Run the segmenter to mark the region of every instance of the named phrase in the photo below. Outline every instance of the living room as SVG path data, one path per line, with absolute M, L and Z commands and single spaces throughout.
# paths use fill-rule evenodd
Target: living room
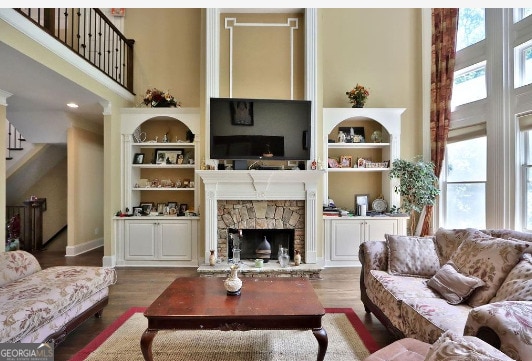
M 363 84 L 372 90 L 366 108 L 406 108 L 401 120 L 401 158 L 410 159 L 419 154 L 428 154 L 429 140 L 427 86 L 427 42 L 431 40 L 425 24 L 431 13 L 421 9 L 318 9 L 313 19 L 317 21 L 314 89 L 307 89 L 302 57 L 298 59 L 300 75 L 294 86 L 295 98 L 305 98 L 307 94 L 314 92 L 316 132 L 314 150 L 316 160 L 323 153 L 321 117 L 322 108 L 350 108 L 345 92 L 357 84 Z M 113 104 L 104 117 L 103 128 L 103 200 L 102 234 L 103 249 L 98 264 L 113 265 L 117 241 L 112 218 L 118 209 L 125 211 L 121 197 L 120 122 L 120 109 L 135 106 L 146 89 L 154 87 L 170 90 L 185 107 L 205 109 L 210 94 L 227 95 L 228 74 L 220 72 L 220 88 L 213 92 L 204 82 L 207 45 L 202 36 L 207 16 L 205 9 L 125 9 L 124 32 L 128 38 L 135 39 L 135 78 L 134 88 L 138 96 L 128 100 L 114 94 L 100 84 L 83 76 L 69 64 L 55 64 L 53 57 L 41 60 L 50 68 L 75 80 Z M 488 178 L 497 180 L 487 184 L 485 223 L 478 227 L 524 229 L 519 211 L 524 208 L 515 192 L 519 185 L 509 185 L 504 179 L 513 176 L 510 155 L 503 157 L 514 138 L 507 132 L 501 132 L 505 138 L 501 145 L 489 130 L 487 139 L 496 145 L 488 149 L 488 158 L 498 159 L 489 163 Z M 290 97 L 276 92 L 281 88 L 288 89 L 271 76 L 273 83 L 268 83 L 268 75 L 258 80 L 261 87 L 245 87 L 235 80 L 233 96 L 256 98 Z M 340 207 L 351 209 L 354 195 L 369 193 L 372 200 L 380 195 L 370 184 L 338 183 L 341 196 L 332 198 Z M 38 57 L 32 41 L 23 39 L 17 43 L 6 36 L 5 42 L 31 56 Z M 275 14 L 268 15 L 233 12 L 231 16 L 246 22 L 266 18 L 269 22 L 283 15 Z M 69 234 L 68 246 L 75 247 L 94 240 L 89 234 Z M 329 273 L 333 275 L 333 284 L 345 282 L 340 270 L 325 270 L 324 277 Z M 317 236 L 316 259 L 323 259 L 325 251 L 322 237 Z M 144 270 L 119 270 L 119 277 L 134 277 Z M 259 64 L 252 70 L 254 77 L 259 70 L 271 75 L 268 64 Z M 339 297 L 326 302 L 328 307 L 342 307 L 343 300 Z M 209 144 L 206 134 L 207 123 L 202 121 L 201 144 Z M 318 187 L 317 200 L 329 198 L 323 187 Z M 361 34 L 346 31 L 346 24 L 356 24 Z M 529 102 L 524 101 L 515 109 L 515 114 L 522 114 Z M 199 258 L 202 262 L 208 249 L 200 242 Z M 153 280 L 158 278 L 158 272 L 166 273 L 168 269 L 147 272 Z M 299 11 L 289 15 L 301 18 L 301 23 L 307 25 L 308 21 Z M 357 271 L 348 269 L 355 279 L 351 286 L 355 289 L 358 281 Z M 316 225 L 316 234 L 324 234 L 323 225 L 319 221 Z M 462 106 L 463 118 L 471 118 L 469 111 Z M 350 288 L 348 299 L 360 297 Z M 435 227 L 447 224 L 436 217 Z M 84 210 L 72 208 L 68 212 L 81 214 Z M 205 227 L 200 227 L 200 238 L 204 237 Z M 486 127 L 498 127 L 493 120 Z M 203 157 L 208 158 L 206 148 L 202 148 Z M 201 112 L 202 119 L 208 119 L 206 112 Z M 267 48 L 265 43 L 251 45 Z M 387 336 L 383 336 L 381 342 L 388 342 Z M 7 34 L 13 35 L 13 30 L 9 27 Z M 526 89 L 520 99 L 526 98 Z M 502 210 L 496 204 L 506 205 Z M 220 20 L 220 33 L 224 25 Z M 321 287 L 327 287 L 326 279 Z M 187 271 L 171 270 L 178 273 Z M 375 325 L 378 334 L 379 326 Z

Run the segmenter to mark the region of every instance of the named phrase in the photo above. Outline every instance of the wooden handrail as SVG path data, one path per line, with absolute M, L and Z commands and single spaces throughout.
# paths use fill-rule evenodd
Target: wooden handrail
M 127 39 L 105 15 L 99 9 L 91 8 L 15 8 L 15 10 L 97 68 L 123 87 L 133 94 L 133 46 L 135 42 L 133 39 Z

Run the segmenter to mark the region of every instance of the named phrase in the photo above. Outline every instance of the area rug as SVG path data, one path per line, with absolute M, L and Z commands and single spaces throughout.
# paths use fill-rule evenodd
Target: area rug
M 203 331 L 180 331 L 159 331 L 152 344 L 153 358 L 157 361 L 173 361 L 177 360 L 196 361 L 234 361 L 238 360 L 253 361 L 315 360 L 317 356 L 318 343 L 311 331 L 295 330 L 253 330 L 244 332 L 207 330 Z M 140 348 L 140 338 L 147 326 L 147 321 L 143 314 L 145 308 L 131 308 L 73 357 L 69 361 L 106 361 L 113 360 L 144 361 Z M 362 360 L 379 347 L 351 308 L 327 308 L 322 324 L 327 332 L 329 341 L 325 360 L 344 361 Z

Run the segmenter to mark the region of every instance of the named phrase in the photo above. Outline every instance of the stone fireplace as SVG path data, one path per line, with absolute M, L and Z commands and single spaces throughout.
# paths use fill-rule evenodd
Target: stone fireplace
M 229 228 L 240 229 L 294 229 L 294 248 L 299 249 L 302 254 L 302 258 L 305 263 L 313 264 L 317 263 L 317 209 L 316 190 L 318 181 L 323 177 L 323 171 L 305 170 L 227 170 L 197 171 L 205 186 L 205 210 L 201 213 L 205 221 L 205 263 L 207 263 L 211 250 L 215 250 L 217 257 L 228 257 L 227 232 Z

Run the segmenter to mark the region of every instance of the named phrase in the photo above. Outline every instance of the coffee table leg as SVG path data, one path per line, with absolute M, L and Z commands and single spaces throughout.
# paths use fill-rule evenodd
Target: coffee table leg
M 153 361 L 152 348 L 152 342 L 158 331 L 154 330 L 146 329 L 143 334 L 141 338 L 140 344 L 142 353 L 145 360 L 148 361 Z
M 328 338 L 327 333 L 324 328 L 319 328 L 321 329 L 313 329 L 313 333 L 318 342 L 319 347 L 317 361 L 323 361 L 325 356 L 326 351 L 328 346 Z

